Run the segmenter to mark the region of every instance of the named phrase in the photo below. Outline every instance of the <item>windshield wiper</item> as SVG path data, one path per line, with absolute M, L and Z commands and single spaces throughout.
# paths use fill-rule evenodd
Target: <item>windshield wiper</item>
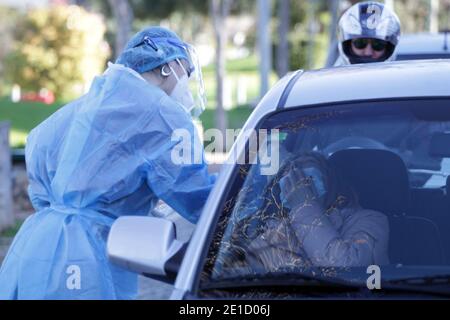
M 200 290 L 220 290 L 231 289 L 254 288 L 297 287 L 310 287 L 314 286 L 323 289 L 332 289 L 342 291 L 350 292 L 354 291 L 358 292 L 370 292 L 374 294 L 391 294 L 395 293 L 402 294 L 406 293 L 410 294 L 429 295 L 448 298 L 450 297 L 450 290 L 431 288 L 416 285 L 418 280 L 423 281 L 419 284 L 428 284 L 431 280 L 433 284 L 440 283 L 450 283 L 450 276 L 439 276 L 420 278 L 408 278 L 382 282 L 381 289 L 375 290 L 368 290 L 366 282 L 345 280 L 340 278 L 323 276 L 306 273 L 283 273 L 281 274 L 270 274 L 254 276 L 244 276 L 231 278 L 227 278 L 216 281 L 211 281 L 201 286 Z
M 318 275 L 314 275 L 309 273 L 270 273 L 262 275 L 250 276 L 249 275 L 230 278 L 226 278 L 215 281 L 214 280 L 202 285 L 201 289 L 206 290 L 235 288 L 258 287 L 284 286 L 295 287 L 309 285 L 338 288 L 353 289 L 359 290 L 360 288 L 365 287 L 365 283 L 348 281 L 343 279 Z
M 430 275 L 418 277 L 414 277 L 395 279 L 389 281 L 388 283 L 393 284 L 407 284 L 423 286 L 424 285 L 431 285 L 450 284 L 450 274 L 440 274 L 436 275 Z

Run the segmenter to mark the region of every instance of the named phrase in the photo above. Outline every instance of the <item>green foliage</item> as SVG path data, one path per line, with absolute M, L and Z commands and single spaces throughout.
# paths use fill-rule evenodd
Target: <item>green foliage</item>
M 22 225 L 24 221 L 24 220 L 19 219 L 21 220 L 16 221 L 14 225 L 14 226 L 11 227 L 5 230 L 4 230 L 0 233 L 0 237 L 5 238 L 13 238 L 17 233 Z
M 402 24 L 402 33 L 412 33 L 419 32 L 427 30 L 429 8 L 430 0 L 398 0 L 394 2 L 395 6 L 395 12 L 398 14 Z
M 315 13 L 314 18 L 318 29 L 312 38 L 309 32 L 309 24 L 311 17 L 308 18 L 308 7 L 312 3 L 307 1 L 299 1 L 291 0 L 291 28 L 288 36 L 290 57 L 289 66 L 290 70 L 319 68 L 323 66 L 326 60 L 328 41 L 328 32 L 331 20 L 326 1 L 321 0 L 314 3 L 315 7 Z M 277 58 L 277 53 L 276 49 L 278 45 L 279 39 L 278 31 L 275 27 L 273 30 L 273 67 L 275 70 L 275 62 Z
M 41 103 L 31 102 L 12 103 L 9 97 L 0 97 L 0 121 L 7 120 L 11 122 L 11 127 L 10 142 L 13 147 L 23 147 L 25 144 L 28 132 L 35 127 L 41 122 L 43 121 L 58 109 L 62 104 L 61 102 L 57 102 L 51 105 L 46 105 Z
M 9 54 L 12 48 L 13 34 L 18 15 L 17 11 L 13 9 L 0 6 L 0 43 L 2 44 L 0 47 L 0 95 L 9 92 L 7 83 L 5 81 L 4 67 L 5 67 L 4 61 L 5 57 Z
M 136 18 L 141 19 L 155 18 L 162 19 L 168 18 L 172 13 L 177 12 L 194 12 L 201 13 L 207 16 L 208 12 L 208 0 L 170 0 L 158 1 L 136 0 L 130 0 L 130 4 L 133 8 L 134 13 Z
M 39 103 L 28 102 L 12 103 L 8 97 L 2 97 L 0 100 L 0 121 L 7 120 L 11 122 L 11 145 L 15 148 L 20 148 L 25 146 L 26 137 L 31 130 L 61 107 L 62 102 L 58 102 L 52 105 L 46 105 Z M 229 122 L 229 128 L 237 129 L 242 127 L 252 110 L 249 106 L 240 106 L 233 109 L 228 112 Z M 205 130 L 214 127 L 214 109 L 208 109 L 200 116 Z
M 197 13 L 205 16 L 209 15 L 209 10 L 210 0 L 170 0 L 158 1 L 136 0 L 130 0 L 130 4 L 133 8 L 136 18 L 141 19 L 155 18 L 160 19 L 164 19 L 177 12 L 186 13 Z M 231 14 L 238 14 L 244 12 L 250 12 L 255 9 L 257 1 L 253 0 L 234 0 L 231 9 Z
M 240 106 L 228 111 L 228 129 L 238 129 L 242 128 L 248 118 L 253 110 L 248 106 Z M 204 130 L 209 130 L 207 129 L 215 128 L 215 122 L 214 118 L 215 110 L 211 109 L 206 109 L 202 115 L 201 115 L 200 119 L 202 123 Z
M 16 27 L 16 41 L 15 48 L 7 58 L 8 63 L 7 74 L 8 78 L 12 83 L 16 83 L 26 90 L 36 91 L 45 88 L 53 91 L 58 98 L 68 99 L 80 95 L 94 76 L 102 71 L 108 54 L 108 48 L 103 39 L 105 27 L 100 17 L 90 13 L 79 7 L 73 6 L 55 6 L 49 8 L 32 10 L 26 13 Z

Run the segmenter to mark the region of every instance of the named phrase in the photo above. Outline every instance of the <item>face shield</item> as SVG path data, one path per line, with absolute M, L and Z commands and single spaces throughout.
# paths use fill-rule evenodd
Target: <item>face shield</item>
M 197 117 L 204 112 L 207 103 L 205 90 L 201 68 L 198 56 L 193 46 L 188 46 L 188 51 L 192 66 L 190 78 L 190 84 L 191 92 L 193 92 L 195 99 L 195 105 L 191 111 L 192 117 Z
M 189 65 L 186 69 L 184 65 L 183 67 L 187 73 L 188 79 L 188 86 L 192 93 L 193 94 L 194 102 L 193 106 L 188 110 L 194 118 L 200 117 L 201 112 L 202 114 L 206 107 L 206 97 L 201 67 L 199 62 L 199 58 L 196 52 L 194 47 L 188 44 L 184 43 L 181 44 L 177 42 L 171 43 L 184 49 L 186 53 L 188 60 Z

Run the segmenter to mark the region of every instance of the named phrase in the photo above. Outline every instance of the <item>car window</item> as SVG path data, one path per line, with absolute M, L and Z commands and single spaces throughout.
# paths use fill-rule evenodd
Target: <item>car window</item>
M 397 62 L 398 61 L 409 60 L 419 60 L 438 59 L 450 59 L 450 52 L 448 53 L 439 53 L 419 54 L 403 54 L 399 53 L 396 57 Z
M 276 274 L 303 275 L 308 272 L 314 276 L 323 275 L 352 280 L 367 277 L 367 267 L 373 265 L 381 267 L 386 277 L 396 279 L 409 276 L 432 275 L 438 270 L 449 273 L 450 255 L 450 183 L 447 178 L 450 174 L 450 99 L 413 99 L 408 100 L 376 101 L 317 106 L 282 111 L 268 117 L 259 125 L 261 129 L 279 129 L 279 168 L 274 174 L 264 175 L 259 164 L 246 164 L 238 166 L 230 185 L 230 190 L 224 197 L 219 218 L 201 275 L 200 288 L 210 288 L 212 284 L 229 279 L 255 278 L 259 279 Z

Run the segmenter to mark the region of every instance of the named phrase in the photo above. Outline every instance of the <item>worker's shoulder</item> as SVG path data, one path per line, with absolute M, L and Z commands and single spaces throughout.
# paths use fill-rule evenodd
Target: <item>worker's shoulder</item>
M 62 106 L 42 122 L 30 132 L 37 131 L 42 128 L 49 127 L 54 129 L 58 126 L 67 126 L 67 122 L 71 119 L 79 106 L 83 103 L 85 96 L 81 96 L 81 97 L 70 102 Z

